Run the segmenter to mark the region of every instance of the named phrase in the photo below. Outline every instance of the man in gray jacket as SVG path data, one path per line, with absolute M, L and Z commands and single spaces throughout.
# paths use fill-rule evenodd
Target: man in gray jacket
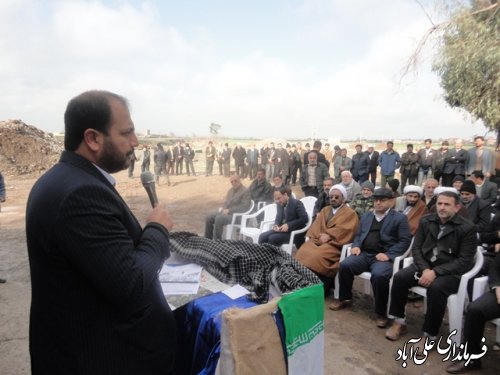
M 247 211 L 249 209 L 251 202 L 250 191 L 241 184 L 241 180 L 239 174 L 232 174 L 229 179 L 232 186 L 228 192 L 223 206 L 216 212 L 207 215 L 205 222 L 205 237 L 211 239 L 222 239 L 223 226 L 231 223 L 233 213 L 238 213 Z

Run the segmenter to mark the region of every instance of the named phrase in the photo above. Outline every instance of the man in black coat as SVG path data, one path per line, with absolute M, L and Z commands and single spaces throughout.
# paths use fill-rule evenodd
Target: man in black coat
M 455 146 L 453 149 L 449 150 L 447 156 L 445 157 L 445 161 L 443 169 L 442 186 L 452 186 L 452 181 L 455 177 L 459 175 L 465 178 L 465 166 L 468 156 L 468 152 L 462 148 L 462 140 L 458 139 L 455 142 Z
M 30 339 L 31 369 L 33 374 L 61 375 L 72 374 L 170 374 L 174 363 L 176 343 L 175 322 L 158 280 L 158 273 L 169 254 L 169 231 L 174 226 L 164 204 L 157 204 L 145 220 L 147 224 L 143 229 L 114 186 L 115 181 L 111 174 L 127 168 L 130 154 L 138 143 L 126 100 L 120 96 L 106 91 L 88 91 L 74 98 L 68 103 L 65 115 L 65 149 L 59 162 L 36 182 L 29 196 L 26 214 L 26 229 L 32 288 L 32 299 L 30 317 Z
M 352 165 L 351 172 L 354 180 L 360 184 L 367 180 L 369 175 L 369 166 L 370 160 L 367 154 L 362 151 L 362 145 L 360 144 L 355 145 L 356 153 L 352 157 Z
M 369 169 L 370 181 L 374 184 L 372 185 L 376 186 L 377 166 L 378 167 L 379 152 L 375 150 L 373 145 L 369 145 L 367 149 L 366 154 L 368 155 L 369 161 Z
M 476 229 L 479 234 L 484 231 L 488 225 L 491 219 L 492 208 L 491 204 L 484 200 L 478 197 L 476 193 L 476 188 L 474 184 L 471 180 L 465 180 L 461 187 L 460 192 L 461 200 L 467 211 L 467 215 L 468 219 L 472 221 L 476 225 Z
M 423 335 L 435 340 L 442 322 L 446 309 L 448 296 L 457 292 L 460 284 L 460 276 L 473 267 L 477 243 L 477 232 L 474 224 L 468 220 L 457 214 L 460 207 L 458 195 L 448 190 L 439 194 L 437 198 L 437 213 L 423 216 L 420 220 L 412 248 L 414 263 L 407 267 L 402 269 L 394 275 L 391 294 L 389 314 L 395 317 L 393 324 L 386 332 L 386 338 L 394 341 L 407 332 L 405 317 L 405 306 L 407 301 L 409 288 L 418 285 L 427 289 L 427 309 L 423 326 Z
M 173 149 L 173 156 L 175 164 L 175 174 L 178 175 L 182 175 L 183 171 L 183 167 L 184 149 L 181 144 L 180 141 L 177 141 L 176 145 Z

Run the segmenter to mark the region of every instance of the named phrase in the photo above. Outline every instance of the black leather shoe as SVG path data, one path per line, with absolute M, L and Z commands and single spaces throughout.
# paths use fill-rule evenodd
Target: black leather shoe
M 0 283 L 6 283 L 6 279 L 4 279 L 0 278 Z
M 454 363 L 445 370 L 449 373 L 454 374 L 461 374 L 466 373 L 470 371 L 481 369 L 481 364 L 480 360 L 471 360 L 467 366 L 465 366 L 466 361 L 461 361 Z

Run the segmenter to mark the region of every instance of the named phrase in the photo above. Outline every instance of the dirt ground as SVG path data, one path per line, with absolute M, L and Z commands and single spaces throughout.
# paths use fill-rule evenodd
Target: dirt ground
M 443 356 L 432 351 L 425 362 L 417 367 L 410 358 L 405 369 L 401 360 L 396 361 L 398 348 L 402 348 L 406 341 L 419 334 L 423 316 L 422 307 L 409 304 L 409 334 L 398 342 L 390 342 L 384 338 L 384 330 L 377 328 L 375 324 L 371 297 L 357 293 L 352 309 L 334 312 L 325 307 L 325 374 L 443 374 L 449 362 L 442 363 Z M 6 284 L 0 284 L 0 375 L 24 375 L 30 373 L 30 362 L 28 348 L 28 338 L 30 295 L 30 278 L 25 236 L 25 205 L 31 187 L 35 181 L 35 177 L 14 177 L 6 175 L 7 202 L 2 205 L 0 215 L 0 277 L 8 279 Z M 159 199 L 167 202 L 175 223 L 174 230 L 189 230 L 203 235 L 204 221 L 204 213 L 218 208 L 229 186 L 229 181 L 221 176 L 183 176 L 171 176 L 172 186 L 167 186 L 163 180 L 157 188 Z M 138 177 L 129 180 L 126 170 L 115 175 L 118 189 L 142 223 L 151 207 Z M 484 358 L 482 374 L 498 374 L 500 370 L 500 352 L 495 352 L 489 349 Z M 495 328 L 488 323 L 486 331 L 487 344 L 494 342 Z M 298 187 L 293 188 L 298 197 L 304 196 Z M 448 327 L 445 323 L 441 329 L 446 336 Z M 248 187 L 249 181 L 244 179 L 244 184 Z M 361 290 L 360 285 L 356 285 L 357 290 Z

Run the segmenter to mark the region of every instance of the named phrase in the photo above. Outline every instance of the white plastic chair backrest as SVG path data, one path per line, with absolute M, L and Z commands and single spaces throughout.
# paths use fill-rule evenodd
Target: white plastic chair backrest
M 277 206 L 274 202 L 273 204 L 269 204 L 265 206 L 264 207 L 264 214 L 263 221 L 267 222 L 268 221 L 275 220 L 277 213 Z
M 314 208 L 317 198 L 312 196 L 308 196 L 300 199 L 300 200 L 304 205 L 309 218 L 311 218 L 313 213 Z
M 241 217 L 244 215 L 252 213 L 253 210 L 255 206 L 255 204 L 254 200 L 251 200 L 251 204 L 249 209 L 245 212 L 238 213 L 234 213 L 232 216 L 232 220 L 231 225 L 236 225 L 236 219 L 237 217 Z

